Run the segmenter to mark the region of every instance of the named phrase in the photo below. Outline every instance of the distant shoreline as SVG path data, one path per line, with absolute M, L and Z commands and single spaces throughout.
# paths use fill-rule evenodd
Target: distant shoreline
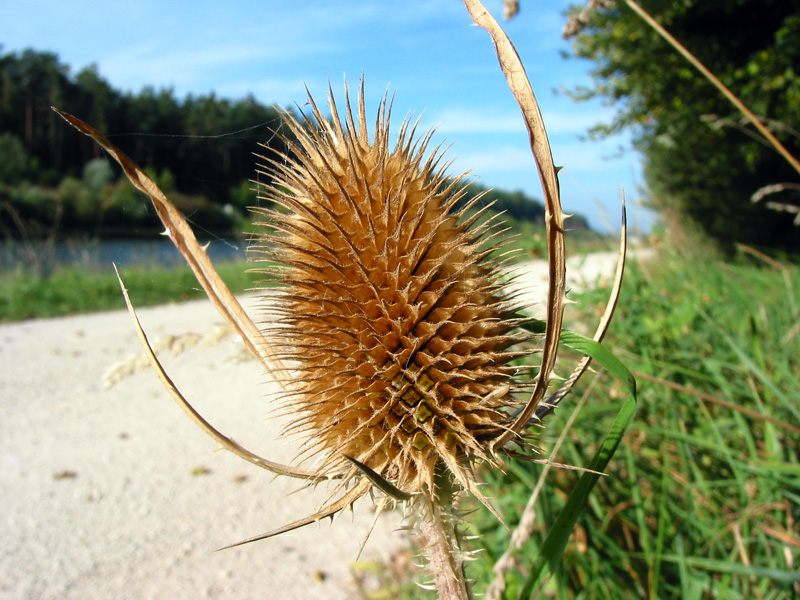
M 170 240 L 164 236 L 144 238 L 94 239 L 70 238 L 51 241 L 43 240 L 26 241 L 6 240 L 0 246 L 0 271 L 11 271 L 19 267 L 53 268 L 74 267 L 89 269 L 104 269 L 113 263 L 119 266 L 132 267 L 166 268 L 184 266 L 186 262 Z M 212 238 L 200 242 L 207 245 L 207 251 L 213 261 L 247 261 L 247 240 L 237 239 Z

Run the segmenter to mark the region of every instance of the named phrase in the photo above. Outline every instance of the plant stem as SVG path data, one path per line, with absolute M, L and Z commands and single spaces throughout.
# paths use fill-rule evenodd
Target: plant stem
M 457 518 L 453 511 L 455 491 L 448 474 L 440 473 L 436 478 L 436 495 L 421 495 L 418 499 L 421 515 L 420 530 L 429 563 L 429 569 L 433 573 L 440 600 L 471 600 L 464 569 L 463 556 L 460 547 L 460 538 L 457 528 Z

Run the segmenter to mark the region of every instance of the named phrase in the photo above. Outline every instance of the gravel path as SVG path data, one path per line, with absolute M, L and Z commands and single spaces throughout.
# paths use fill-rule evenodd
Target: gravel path
M 298 480 L 273 477 L 225 452 L 214 452 L 214 443 L 175 406 L 149 368 L 130 369 L 140 346 L 126 311 L 0 325 L 0 507 L 0 599 L 106 599 L 279 598 L 289 600 L 357 598 L 353 564 L 374 515 L 370 501 L 362 498 L 354 512 L 269 540 L 218 553 L 213 550 L 310 514 L 328 497 L 325 486 L 292 494 L 303 486 Z M 221 320 L 207 301 L 140 309 L 139 316 L 151 340 L 165 348 L 160 353 L 168 373 L 195 407 L 223 432 L 263 457 L 286 462 L 292 457 L 293 445 L 285 440 L 275 441 L 281 422 L 268 416 L 269 385 L 255 360 L 242 360 L 242 345 L 220 328 Z M 362 560 L 384 559 L 408 546 L 405 534 L 395 531 L 402 523 L 401 514 L 382 515 L 364 550 Z M 573 266 L 573 289 L 613 272 L 615 254 L 592 255 Z M 542 299 L 547 267 L 535 262 L 524 267 L 522 280 L 531 287 L 531 300 Z M 117 383 L 108 389 L 103 380 L 116 368 Z

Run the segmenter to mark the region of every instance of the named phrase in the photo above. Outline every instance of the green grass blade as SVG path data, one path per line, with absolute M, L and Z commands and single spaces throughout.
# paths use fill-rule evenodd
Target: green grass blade
M 636 391 L 635 380 L 629 370 L 615 357 L 598 343 L 590 339 L 571 332 L 564 332 L 561 339 L 565 344 L 590 356 L 604 367 L 616 378 L 624 384 L 630 393 L 620 410 L 602 445 L 588 466 L 592 471 L 603 472 L 616 451 L 636 411 Z M 550 573 L 555 573 L 557 569 L 573 528 L 585 505 L 590 493 L 600 476 L 596 473 L 584 472 L 577 483 L 547 536 L 519 596 L 520 600 L 528 599 L 543 575 L 546 565 Z
M 693 557 L 680 554 L 676 555 L 663 555 L 658 558 L 665 562 L 673 562 L 688 567 L 710 571 L 734 574 L 748 577 L 765 578 L 776 582 L 787 583 L 800 582 L 800 573 L 796 571 L 788 571 L 784 569 L 758 566 L 701 557 Z M 637 557 L 643 557 L 641 553 L 631 553 L 630 556 Z M 679 552 L 683 547 L 679 542 L 678 546 Z
M 630 370 L 617 358 L 608 350 L 598 342 L 582 335 L 567 330 L 563 330 L 560 339 L 563 344 L 590 357 L 595 361 L 603 366 L 612 376 L 625 385 L 629 393 L 635 398 L 636 396 L 636 381 Z

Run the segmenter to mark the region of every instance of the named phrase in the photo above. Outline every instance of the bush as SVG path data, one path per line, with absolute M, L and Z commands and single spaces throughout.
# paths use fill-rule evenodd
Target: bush
M 5 184 L 7 185 L 19 182 L 26 176 L 28 169 L 30 160 L 22 142 L 18 137 L 7 132 L 0 135 L 0 184 Z
M 98 196 L 94 194 L 79 180 L 73 177 L 66 177 L 59 185 L 56 192 L 56 197 L 64 207 L 66 224 L 71 228 L 90 228 L 98 222 L 100 204 Z
M 99 194 L 104 188 L 112 183 L 114 179 L 114 175 L 110 165 L 104 158 L 96 158 L 85 165 L 83 172 L 83 183 L 92 193 Z

